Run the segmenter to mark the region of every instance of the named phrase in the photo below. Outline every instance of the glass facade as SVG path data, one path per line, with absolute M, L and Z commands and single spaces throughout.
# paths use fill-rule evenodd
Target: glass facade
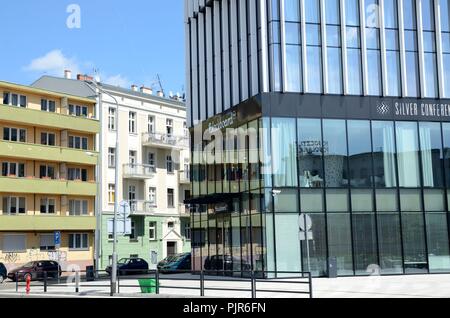
M 338 275 L 368 275 L 377 267 L 381 274 L 397 274 L 450 272 L 449 234 L 448 227 L 449 215 L 450 123 L 405 121 L 355 120 L 310 118 L 264 117 L 249 122 L 224 134 L 192 149 L 202 149 L 192 158 L 200 158 L 193 165 L 193 171 L 206 171 L 206 175 L 202 173 L 194 174 L 192 186 L 195 193 L 204 198 L 217 198 L 209 203 L 196 203 L 192 218 L 194 242 L 193 249 L 193 270 L 211 270 L 221 274 L 244 276 L 246 271 L 276 271 L 278 276 L 290 271 L 310 271 L 316 276 L 326 276 L 329 258 L 337 258 Z M 300 215 L 310 218 L 312 226 L 307 233 L 299 231 Z M 211 181 L 213 186 L 201 186 Z

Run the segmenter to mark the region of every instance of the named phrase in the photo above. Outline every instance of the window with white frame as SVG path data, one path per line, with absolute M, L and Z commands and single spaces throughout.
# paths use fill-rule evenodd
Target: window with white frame
M 6 177 L 7 176 L 17 177 L 21 178 L 25 177 L 25 165 L 24 163 L 6 162 L 2 162 L 2 176 Z
M 40 165 L 40 178 L 43 179 L 55 179 L 55 167 L 51 165 Z
M 131 229 L 130 240 L 135 240 L 137 239 L 136 232 L 136 226 L 135 221 L 131 221 Z
M 12 197 L 4 196 L 3 199 L 3 214 L 10 215 L 25 214 L 26 212 L 26 201 L 25 197 Z
M 69 200 L 69 215 L 72 216 L 81 216 L 88 215 L 88 201 L 86 200 Z
M 41 198 L 40 201 L 40 213 L 43 214 L 55 214 L 55 199 L 51 198 Z
M 110 168 L 114 168 L 115 166 L 115 148 L 108 148 L 108 167 Z
M 88 178 L 88 174 L 87 169 L 81 168 L 68 168 L 68 180 L 72 181 L 79 180 L 86 182 Z
M 137 130 L 136 123 L 136 112 L 129 112 L 129 133 L 132 134 L 136 134 Z
M 156 167 L 155 154 L 156 153 L 148 153 L 148 164 L 151 166 L 155 168 Z
M 168 224 L 167 225 L 169 230 L 173 230 L 174 228 L 174 222 L 168 222 Z
M 156 239 L 157 241 L 157 222 L 153 221 L 149 222 L 149 240 L 155 241 Z
M 155 132 L 155 117 L 151 115 L 149 115 L 148 118 L 148 133 L 152 134 L 153 133 Z
M 3 140 L 7 141 L 20 142 L 26 142 L 26 133 L 27 135 L 26 129 L 12 128 L 8 127 L 4 127 L 3 130 Z
M 15 94 L 17 93 L 4 92 L 3 95 L 3 104 L 6 105 L 15 106 L 25 108 L 27 107 L 27 98 L 25 95 Z
M 111 107 L 110 107 L 108 111 L 108 129 L 111 131 L 115 131 L 116 121 L 116 109 Z
M 3 253 L 16 252 L 25 252 L 26 250 L 26 235 L 24 234 L 4 234 L 3 237 L 3 250 L 2 248 Z
M 173 208 L 174 206 L 174 189 L 169 189 L 171 188 L 167 189 L 167 204 L 168 208 Z
M 89 247 L 89 239 L 88 234 L 84 233 L 72 233 L 74 234 L 69 234 L 69 249 L 72 250 L 87 250 Z
M 149 190 L 149 204 L 152 206 L 156 206 L 156 188 L 154 187 L 150 187 Z
M 173 134 L 173 120 L 171 119 L 166 119 L 166 130 L 167 136 L 171 137 Z
M 108 200 L 109 204 L 114 204 L 115 200 L 115 185 L 113 184 L 109 184 L 108 187 Z
M 187 137 L 189 136 L 189 130 L 187 128 L 187 124 L 185 120 L 183 123 L 184 136 Z
M 135 164 L 137 163 L 137 152 L 135 151 L 129 151 L 129 163 L 134 165 Z
M 55 249 L 54 234 L 40 234 L 40 251 L 54 251 Z
M 185 223 L 184 224 L 184 235 L 187 240 L 190 240 L 191 238 L 191 233 L 190 224 L 191 223 L 187 222 Z
M 69 148 L 78 149 L 88 150 L 88 137 L 72 136 L 73 135 L 69 136 Z
M 51 100 L 43 99 L 41 99 L 41 111 L 52 112 L 56 112 L 56 102 Z
M 69 115 L 80 117 L 88 117 L 88 107 L 84 106 L 74 105 L 70 104 L 69 107 Z
M 167 173 L 172 173 L 174 172 L 173 165 L 173 160 L 171 155 L 167 155 L 166 158 L 166 165 Z
M 53 133 L 41 132 L 41 144 L 44 145 L 55 146 L 56 144 L 56 135 Z

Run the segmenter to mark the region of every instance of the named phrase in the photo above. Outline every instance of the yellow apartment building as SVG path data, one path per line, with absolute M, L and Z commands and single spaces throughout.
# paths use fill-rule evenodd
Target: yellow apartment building
M 0 164 L 1 168 L 0 181 L 0 261 L 10 269 L 30 261 L 51 259 L 58 261 L 64 270 L 76 266 L 84 267 L 93 263 L 94 253 L 94 235 L 96 227 L 95 202 L 97 190 L 96 175 L 96 168 L 98 157 L 96 139 L 100 129 L 100 123 L 95 118 L 95 99 L 73 96 L 0 81 Z M 55 245 L 55 232 L 61 232 L 61 241 L 59 246 Z

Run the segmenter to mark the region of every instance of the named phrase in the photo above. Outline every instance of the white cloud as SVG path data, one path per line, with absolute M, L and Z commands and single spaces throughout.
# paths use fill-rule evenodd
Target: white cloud
M 102 77 L 101 79 L 104 83 L 108 84 L 125 88 L 128 88 L 131 84 L 131 82 L 125 77 L 120 74 L 117 74 L 117 75 L 106 77 Z
M 45 54 L 45 55 L 32 60 L 30 64 L 23 68 L 27 71 L 44 73 L 50 75 L 62 77 L 64 74 L 64 70 L 71 70 L 73 74 L 77 74 L 82 73 L 81 68 L 79 64 L 74 57 L 68 57 L 63 54 L 61 50 L 55 49 Z

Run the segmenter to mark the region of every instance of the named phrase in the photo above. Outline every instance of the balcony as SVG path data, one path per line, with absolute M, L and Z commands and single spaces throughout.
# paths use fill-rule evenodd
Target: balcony
M 179 211 L 180 217 L 190 217 L 190 209 L 188 204 L 180 203 L 179 206 Z
M 180 184 L 190 184 L 190 171 L 188 170 L 184 171 L 179 171 L 179 180 Z
M 128 202 L 130 206 L 130 211 L 131 215 L 151 215 L 155 213 L 156 211 L 156 206 L 154 202 L 147 201 L 141 200 L 134 200 Z
M 176 149 L 180 150 L 184 148 L 188 148 L 189 146 L 188 138 L 181 136 L 173 136 L 165 134 L 151 133 L 144 133 L 142 136 L 142 142 L 144 146 L 148 146 L 153 147 L 165 149 Z
M 68 148 L 25 143 L 2 141 L 0 143 L 0 154 L 4 155 L 5 154 L 10 157 L 21 159 L 57 162 L 61 162 L 91 165 L 97 165 L 98 152 L 87 150 L 81 150 Z
M 0 177 L 0 192 L 12 193 L 39 194 L 67 195 L 82 196 L 96 196 L 97 184 L 94 182 L 71 181 L 59 179 L 42 179 L 30 177 L 25 178 L 7 177 Z
M 124 178 L 129 179 L 146 179 L 153 178 L 155 173 L 156 173 L 156 167 L 152 165 L 136 164 L 127 164 L 123 165 L 123 174 Z
M 4 215 L 0 215 L 0 231 L 53 231 L 56 229 L 62 231 L 94 231 L 96 228 L 96 217 L 74 216 L 47 216 L 18 215 L 14 216 Z
M 0 118 L 4 121 L 21 124 L 25 124 L 40 127 L 46 127 L 58 129 L 68 129 L 68 130 L 94 134 L 100 132 L 100 124 L 98 120 L 90 119 L 79 117 L 64 115 L 65 114 L 54 113 L 31 109 L 4 105 L 0 105 Z

